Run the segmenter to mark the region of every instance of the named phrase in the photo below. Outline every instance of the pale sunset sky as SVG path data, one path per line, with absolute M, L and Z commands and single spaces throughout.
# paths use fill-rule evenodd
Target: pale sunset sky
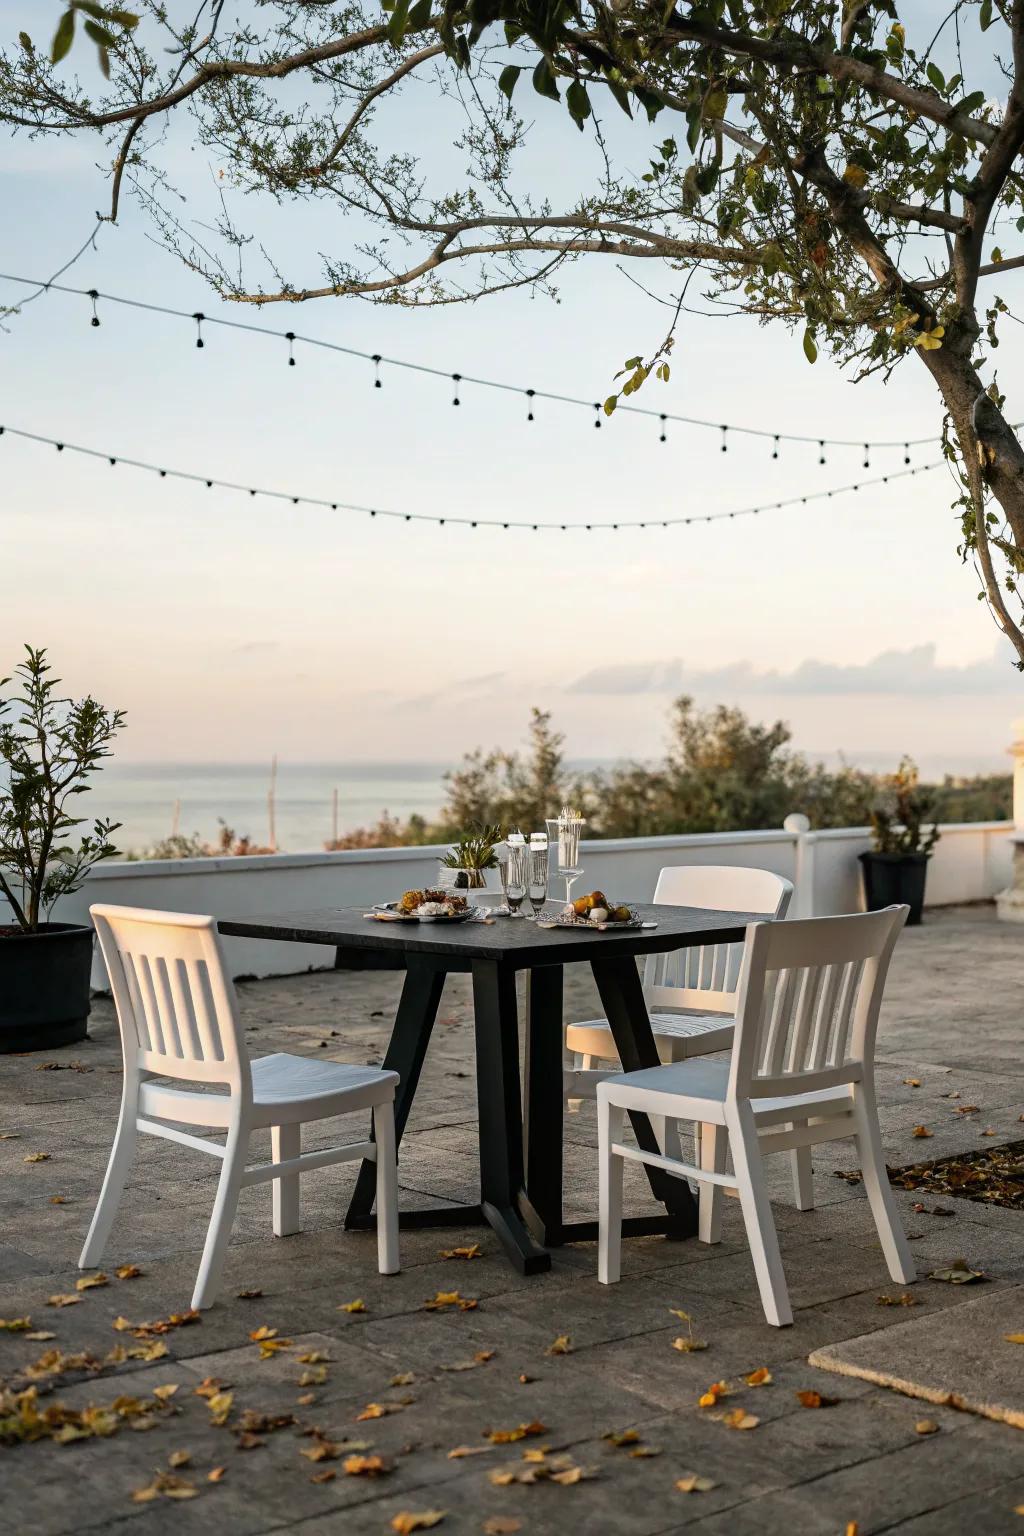
M 473 746 L 517 743 L 532 703 L 552 710 L 573 757 L 652 756 L 662 746 L 668 701 L 680 691 L 792 722 L 797 746 L 876 765 L 910 750 L 933 770 L 999 767 L 1024 691 L 956 550 L 958 532 L 946 470 L 836 499 L 732 521 L 642 532 L 536 533 L 421 525 L 257 500 L 118 468 L 6 436 L 0 437 L 0 676 L 11 670 L 23 641 L 46 646 L 69 687 L 129 711 L 118 755 L 126 761 L 451 760 Z M 50 293 L 9 318 L 0 334 L 0 421 L 10 426 L 223 479 L 404 511 L 555 522 L 722 511 L 844 484 L 864 475 L 861 451 L 787 447 L 773 463 L 770 443 L 692 430 L 619 415 L 595 432 L 588 412 L 540 402 L 529 425 L 524 398 L 463 385 L 457 410 L 447 381 L 386 369 L 378 391 L 369 364 L 304 347 L 289 368 L 286 343 L 209 328 L 200 352 L 191 325 L 101 304 L 95 329 L 88 300 Z M 343 299 L 245 312 L 240 318 L 462 373 L 602 400 L 624 358 L 657 345 L 668 316 L 608 259 L 562 269 L 558 302 L 520 290 L 466 306 L 412 312 Z M 684 318 L 669 387 L 648 383 L 641 404 L 776 431 L 865 439 L 938 437 L 942 412 L 922 365 L 910 358 L 889 382 L 850 383 L 824 355 L 810 368 L 795 337 L 744 318 Z M 45 279 L 79 247 L 108 196 L 100 142 L 17 138 L 0 148 L 0 270 Z M 153 240 L 147 216 L 132 198 L 62 281 L 186 309 L 240 316 Z M 297 285 L 322 281 L 321 251 L 345 255 L 357 233 L 330 208 L 265 207 L 227 192 L 234 211 Z M 532 163 L 559 198 L 595 172 L 594 150 L 557 106 L 531 99 L 539 144 Z M 193 143 L 182 113 L 161 158 L 184 196 L 182 218 L 210 217 L 219 166 Z M 424 85 L 388 118 L 387 132 L 457 171 L 451 122 Z M 47 41 L 59 8 L 36 0 L 0 0 L 4 41 L 25 27 Z M 1014 418 L 1024 418 L 1020 327 L 1004 324 L 999 378 Z M 646 142 L 613 128 L 631 167 L 644 170 Z M 646 263 L 642 280 L 667 297 L 679 279 Z M 78 43 L 71 58 L 84 79 L 97 72 L 90 48 Z M 874 455 L 871 474 L 902 468 L 902 449 Z M 1015 271 L 998 290 L 1012 305 L 1024 281 Z M 15 304 L 27 290 L 0 280 L 0 303 Z M 914 449 L 915 464 L 938 458 L 937 446 Z M 900 6 L 908 24 L 928 6 Z M 999 90 L 990 67 L 975 84 Z

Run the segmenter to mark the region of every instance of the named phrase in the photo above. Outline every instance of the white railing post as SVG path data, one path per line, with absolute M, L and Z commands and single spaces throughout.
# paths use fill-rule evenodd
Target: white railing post
M 814 839 L 810 829 L 810 819 L 803 813 L 792 813 L 784 819 L 783 829 L 795 837 L 794 860 L 794 898 L 790 915 L 794 917 L 810 917 L 814 915 Z
M 996 896 L 997 911 L 999 918 L 1004 921 L 1024 923 L 1024 719 L 1018 719 L 1013 723 L 1014 741 L 1007 750 L 1013 759 L 1013 806 L 1012 810 L 1014 825 L 1013 841 L 1014 845 L 1011 885 Z

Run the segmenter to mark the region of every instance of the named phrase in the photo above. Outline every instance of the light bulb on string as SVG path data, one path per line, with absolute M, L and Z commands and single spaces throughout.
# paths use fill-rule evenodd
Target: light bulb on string
M 819 440 L 819 465 L 826 465 L 826 460 L 825 449 L 826 445 L 824 440 Z
M 778 434 L 775 434 L 773 441 L 773 449 L 772 456 L 773 460 L 778 460 L 779 456 L 779 452 L 780 438 Z
M 864 453 L 863 468 L 870 468 L 870 445 L 866 442 L 864 445 Z
M 88 295 L 92 303 L 92 317 L 90 322 L 92 327 L 99 327 L 101 323 L 97 313 L 97 303 L 99 295 L 97 290 L 90 290 Z
M 660 416 L 661 428 L 659 441 L 663 443 L 667 441 L 667 437 L 665 427 L 667 421 L 667 417 L 663 412 Z
M 594 408 L 595 414 L 594 426 L 597 430 L 601 428 L 602 424 L 600 417 L 600 412 L 601 408 L 599 403 L 594 403 L 593 410 Z
M 461 381 L 461 375 L 454 372 L 451 376 L 455 386 L 455 392 L 452 401 L 453 406 L 460 406 L 459 385 Z
M 535 418 L 533 408 L 533 400 L 535 396 L 535 390 L 529 388 L 525 390 L 525 394 L 529 402 L 529 407 L 527 417 L 527 422 L 533 422 Z
M 378 389 L 382 388 L 382 384 L 380 376 L 380 364 L 382 359 L 380 354 L 373 354 L 372 359 L 375 371 L 374 387 Z
M 904 443 L 904 464 L 910 464 L 910 447 L 909 443 Z
M 289 353 L 288 362 L 289 366 L 295 366 L 294 347 L 295 333 L 289 331 L 284 334 L 289 344 Z
M 728 451 L 727 436 L 728 427 L 723 424 L 720 429 L 722 434 L 721 439 L 721 452 L 724 453 Z
M 197 349 L 203 349 L 205 344 L 202 335 L 202 323 L 205 317 L 202 312 L 197 312 L 192 316 L 196 323 L 197 331 L 197 336 L 195 345 Z

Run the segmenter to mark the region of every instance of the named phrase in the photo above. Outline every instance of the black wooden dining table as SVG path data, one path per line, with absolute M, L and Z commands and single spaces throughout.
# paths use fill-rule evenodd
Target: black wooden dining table
M 274 913 L 218 921 L 225 936 L 333 946 L 338 970 L 403 970 L 404 982 L 383 1066 L 400 1074 L 395 1105 L 396 1135 L 401 1140 L 414 1100 L 447 974 L 470 973 L 473 993 L 481 1203 L 400 1212 L 401 1227 L 490 1225 L 513 1263 L 524 1275 L 550 1269 L 550 1247 L 597 1237 L 597 1222 L 563 1220 L 563 967 L 589 963 L 624 1071 L 659 1064 L 636 957 L 700 945 L 742 941 L 746 925 L 764 916 L 681 907 L 641 906 L 636 909 L 650 927 L 600 931 L 547 927 L 523 918 L 451 923 L 373 921 L 362 907 Z M 623 1233 L 685 1239 L 697 1234 L 697 1207 L 686 1182 L 645 1164 L 652 1193 L 662 1210 L 624 1221 Z M 344 1222 L 348 1228 L 374 1225 L 375 1163 L 363 1162 Z M 516 974 L 528 972 L 524 1082 L 521 1086 Z M 630 1116 L 637 1143 L 646 1150 L 658 1150 L 649 1118 L 639 1113 Z

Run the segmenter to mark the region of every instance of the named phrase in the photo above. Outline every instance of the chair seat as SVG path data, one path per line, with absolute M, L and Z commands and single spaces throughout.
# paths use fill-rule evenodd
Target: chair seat
M 683 1061 L 691 1057 L 732 1049 L 735 1022 L 730 1015 L 714 1014 L 652 1012 L 650 1018 L 660 1059 L 666 1063 Z M 566 1045 L 569 1050 L 581 1055 L 590 1055 L 602 1060 L 616 1061 L 618 1056 L 611 1030 L 606 1020 L 596 1019 L 569 1025 L 566 1030 Z
M 730 1071 L 730 1063 L 696 1059 L 608 1077 L 598 1085 L 598 1097 L 624 1108 L 644 1111 L 674 1119 L 691 1120 L 715 1124 L 725 1124 L 724 1110 Z M 851 1082 L 809 1093 L 750 1099 L 757 1125 L 762 1126 L 810 1117 L 821 1118 L 846 1112 L 850 1107 L 852 1082 L 861 1076 L 857 1066 L 851 1063 Z
M 399 1076 L 394 1072 L 371 1067 L 321 1060 L 284 1053 L 277 1053 L 252 1061 L 253 1107 L 252 1126 L 261 1127 L 305 1121 L 366 1109 L 393 1099 Z M 231 1099 L 229 1095 L 168 1087 L 161 1079 L 149 1079 L 140 1084 L 139 1114 L 163 1120 L 177 1121 L 212 1128 L 227 1128 L 231 1118 Z

